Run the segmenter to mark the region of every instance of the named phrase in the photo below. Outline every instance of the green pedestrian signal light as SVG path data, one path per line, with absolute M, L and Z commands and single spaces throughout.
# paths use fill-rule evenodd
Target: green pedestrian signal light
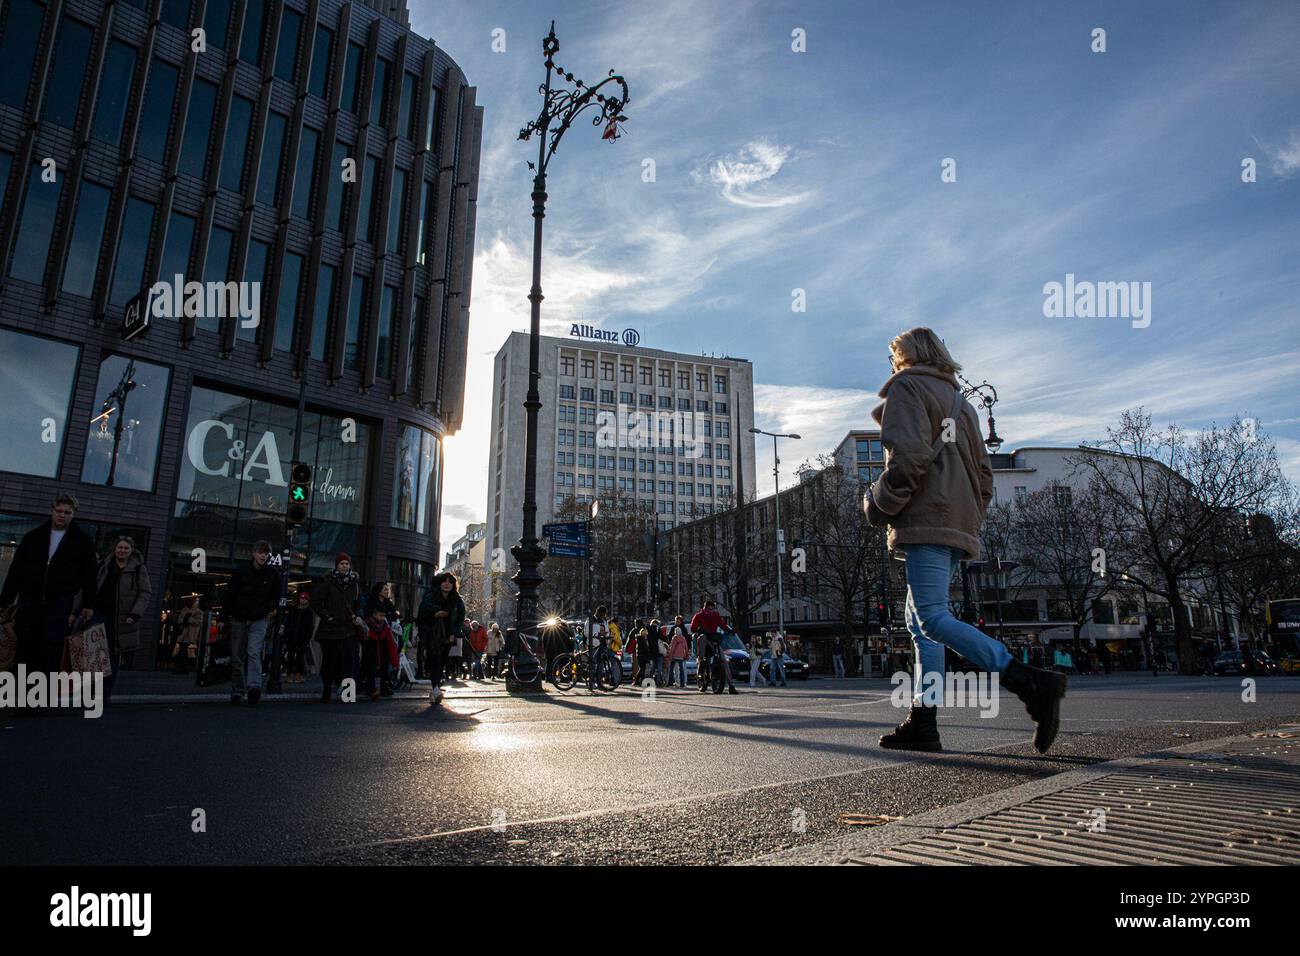
M 310 512 L 310 501 L 312 485 L 312 466 L 302 462 L 296 462 L 291 466 L 289 492 L 289 502 L 286 512 L 286 522 L 289 527 L 299 527 L 307 522 Z

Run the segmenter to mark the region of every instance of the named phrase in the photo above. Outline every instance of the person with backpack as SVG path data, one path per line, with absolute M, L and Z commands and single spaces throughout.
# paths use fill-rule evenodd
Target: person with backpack
M 721 675 L 725 680 L 727 691 L 732 694 L 739 694 L 733 683 L 729 665 L 722 647 L 722 638 L 721 634 L 724 624 L 721 614 L 716 610 L 716 603 L 711 599 L 706 599 L 701 609 L 693 616 L 690 626 L 692 632 L 701 637 L 701 658 L 699 668 L 704 675 L 700 688 L 701 693 L 707 691 L 711 686 L 715 676 L 712 672 L 712 665 L 715 657 L 721 657 Z M 723 688 L 719 685 L 714 692 L 721 693 Z
M 956 377 L 961 368 L 932 329 L 918 327 L 897 336 L 890 342 L 891 375 L 878 393 L 883 401 L 871 413 L 880 426 L 886 466 L 865 497 L 866 518 L 874 526 L 888 525 L 888 548 L 904 557 L 907 586 L 907 621 L 915 652 L 914 698 L 907 718 L 891 733 L 880 738 L 880 746 L 891 749 L 941 751 L 936 707 L 923 704 L 923 691 L 935 680 L 942 682 L 945 645 L 979 668 L 998 674 L 1003 685 L 1021 698 L 1036 726 L 1034 746 L 1045 754 L 1058 732 L 1060 705 L 1068 681 L 1065 675 L 1025 665 L 1012 657 L 1004 645 L 954 616 L 949 609 L 949 586 L 959 561 L 979 559 L 980 531 L 993 491 L 993 474 L 976 412 L 965 399 Z
M 352 569 L 350 556 L 340 551 L 336 556 L 334 572 L 323 576 L 313 589 L 310 601 L 311 608 L 320 619 L 314 636 L 321 650 L 322 704 L 330 702 L 333 688 L 341 686 L 343 681 L 356 679 L 356 649 L 367 624 L 361 616 L 363 600 L 358 576 Z
M 452 641 L 460 636 L 465 622 L 465 606 L 457 588 L 457 579 L 453 573 L 445 571 L 434 576 L 432 585 L 423 597 L 417 613 L 420 642 L 426 656 L 426 671 L 431 681 L 430 702 L 437 705 L 443 698 L 442 683 Z

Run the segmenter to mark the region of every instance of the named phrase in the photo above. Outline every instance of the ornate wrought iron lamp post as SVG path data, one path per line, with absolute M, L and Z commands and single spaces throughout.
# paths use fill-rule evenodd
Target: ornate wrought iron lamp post
M 594 106 L 593 127 L 605 126 L 602 138 L 611 141 L 620 138 L 618 124 L 626 120 L 623 110 L 629 98 L 626 81 L 612 70 L 599 83 L 589 86 L 554 62 L 560 47 L 552 22 L 550 31 L 542 43 L 547 77 L 539 89 L 544 98 L 540 116 L 521 129 L 518 138 L 525 142 L 535 135 L 539 139 L 537 161 L 528 164 L 535 172 L 532 192 L 534 225 L 532 286 L 528 297 L 531 304 L 529 383 L 525 404 L 526 414 L 525 480 L 522 535 L 519 543 L 510 550 L 520 566 L 513 579 L 519 588 L 516 625 L 519 633 L 535 631 L 539 588 L 543 578 L 538 567 L 546 555 L 537 538 L 536 517 L 537 508 L 536 491 L 538 412 L 541 406 L 539 387 L 540 307 L 543 297 L 541 286 L 541 257 L 547 169 L 565 132 L 581 114 Z

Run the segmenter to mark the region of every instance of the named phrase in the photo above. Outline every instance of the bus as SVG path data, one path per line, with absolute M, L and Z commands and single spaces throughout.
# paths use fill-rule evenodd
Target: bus
M 1283 653 L 1300 657 L 1300 598 L 1269 601 L 1267 607 L 1267 631 L 1270 641 Z

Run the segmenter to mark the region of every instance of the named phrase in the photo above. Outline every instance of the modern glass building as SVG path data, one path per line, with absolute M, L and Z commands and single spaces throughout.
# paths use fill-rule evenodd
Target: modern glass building
M 126 530 L 145 551 L 159 613 L 194 592 L 219 609 L 225 576 L 259 537 L 282 546 L 289 467 L 296 456 L 316 467 L 311 518 L 294 543 L 291 579 L 298 581 L 332 568 L 334 552 L 349 551 L 363 577 L 420 586 L 438 564 L 442 439 L 461 425 L 482 111 L 461 70 L 434 42 L 410 32 L 405 0 L 3 0 L 0 20 L 0 575 L 22 533 L 46 517 L 54 491 L 68 489 L 81 499 L 80 519 L 103 537 Z M 130 336 L 127 308 L 150 316 L 143 333 Z M 174 299 L 146 294 L 160 280 L 185 291 Z

